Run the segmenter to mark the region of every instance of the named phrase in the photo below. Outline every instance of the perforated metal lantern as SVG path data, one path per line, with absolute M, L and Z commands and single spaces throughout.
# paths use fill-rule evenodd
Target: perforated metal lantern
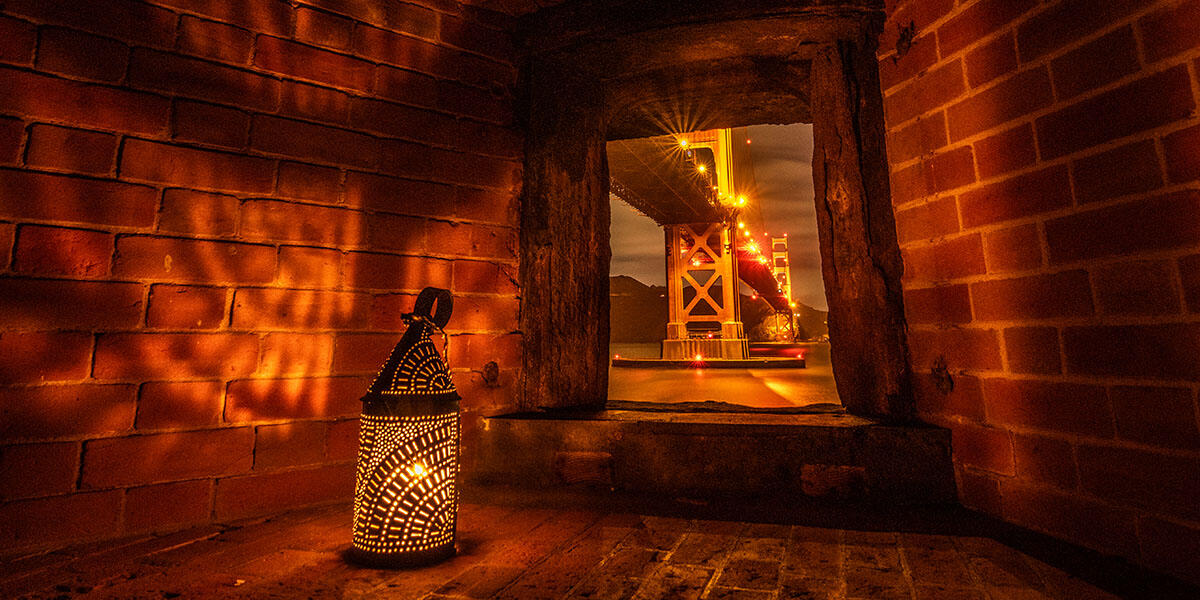
M 459 426 L 459 399 L 446 365 L 431 336 L 445 327 L 452 311 L 452 297 L 446 289 L 426 288 L 419 295 L 413 313 L 402 315 L 409 326 L 364 397 L 360 426 L 360 444 L 357 462 L 351 559 L 370 566 L 396 567 L 426 564 L 454 555 L 458 497 L 455 481 L 458 472 Z

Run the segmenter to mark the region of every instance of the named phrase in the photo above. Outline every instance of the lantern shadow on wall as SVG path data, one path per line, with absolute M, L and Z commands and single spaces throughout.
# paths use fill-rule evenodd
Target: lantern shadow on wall
M 364 398 L 360 427 L 360 447 L 357 461 L 352 546 L 347 557 L 355 563 L 377 567 L 406 567 L 431 563 L 454 555 L 458 497 L 456 483 L 459 455 L 459 397 L 449 375 L 447 365 L 430 336 L 436 331 L 441 333 L 452 312 L 452 297 L 446 289 L 426 288 L 419 294 L 413 312 L 403 316 L 409 327 L 384 364 Z

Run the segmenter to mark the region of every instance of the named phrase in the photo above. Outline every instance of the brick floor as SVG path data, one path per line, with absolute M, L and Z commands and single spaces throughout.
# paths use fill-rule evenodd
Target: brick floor
M 766 600 L 821 599 L 1078 599 L 1116 598 L 1083 581 L 989 538 L 677 518 L 583 509 L 556 509 L 467 504 L 460 510 L 459 555 L 433 567 L 406 571 L 373 570 L 349 565 L 341 558 L 349 538 L 350 516 L 345 506 L 325 507 L 282 515 L 268 520 L 77 547 L 0 562 L 0 597 L 61 598 L 381 598 L 412 599 L 491 598 L 515 600 L 656 598 Z

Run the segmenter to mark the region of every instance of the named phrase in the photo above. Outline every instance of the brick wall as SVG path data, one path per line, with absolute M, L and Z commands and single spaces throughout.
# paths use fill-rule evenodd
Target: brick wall
M 1200 180 L 1200 3 L 1184 0 L 891 0 L 880 56 L 897 227 L 906 265 L 905 287 L 920 411 L 929 420 L 952 427 L 960 496 L 965 504 L 1010 521 L 1196 581 L 1200 568 L 1200 436 L 1197 395 L 1200 378 Z M 954 382 L 953 392 L 939 392 L 938 368 L 942 363 Z
M 515 75 L 507 18 L 447 0 L 152 0 L 8 0 L 0 17 L 0 519 L 0 548 L 25 547 L 231 519 L 348 496 L 352 488 L 359 397 L 403 328 L 400 317 L 423 285 L 447 286 L 457 295 L 450 360 L 466 402 L 468 452 L 478 414 L 508 405 L 519 357 L 515 288 L 515 192 L 520 180 L 520 137 L 510 129 Z M 478 371 L 492 359 L 501 365 L 501 388 L 485 388 Z

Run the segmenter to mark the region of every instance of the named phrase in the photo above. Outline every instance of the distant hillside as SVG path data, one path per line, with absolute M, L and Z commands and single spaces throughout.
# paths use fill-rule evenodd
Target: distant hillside
M 668 319 L 667 290 L 665 286 L 649 286 L 629 276 L 619 275 L 610 278 L 610 342 L 618 343 L 658 342 L 664 338 Z M 751 340 L 768 339 L 762 323 L 772 312 L 766 302 L 743 295 L 741 299 L 741 308 L 744 327 Z M 827 334 L 826 313 L 799 303 L 797 310 L 800 339 L 811 339 Z

